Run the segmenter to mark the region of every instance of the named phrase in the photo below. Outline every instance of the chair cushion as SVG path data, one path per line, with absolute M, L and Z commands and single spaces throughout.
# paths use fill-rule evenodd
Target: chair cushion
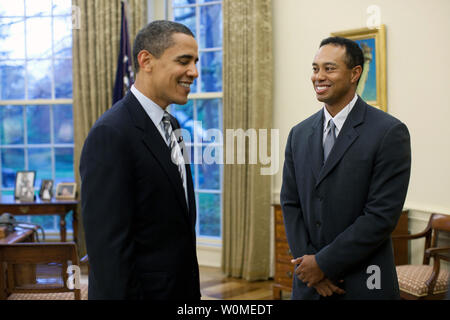
M 398 279 L 400 290 L 413 295 L 420 297 L 428 295 L 428 289 L 426 285 L 426 281 L 430 278 L 431 274 L 432 274 L 433 266 L 425 265 L 402 265 L 396 267 Z M 449 285 L 449 272 L 441 267 L 439 274 L 434 290 L 433 294 L 437 294 L 446 292 Z
M 64 292 L 62 293 L 14 293 L 8 296 L 8 300 L 75 300 L 74 292 Z M 80 285 L 81 300 L 88 300 L 88 284 L 82 282 Z

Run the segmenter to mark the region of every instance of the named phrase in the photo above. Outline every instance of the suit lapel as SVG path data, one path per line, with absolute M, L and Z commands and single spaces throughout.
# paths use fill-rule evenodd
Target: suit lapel
M 348 149 L 354 142 L 358 138 L 359 134 L 355 129 L 355 127 L 362 123 L 364 119 L 366 108 L 366 106 L 364 102 L 359 96 L 354 107 L 348 116 L 342 128 L 330 153 L 319 174 L 319 178 L 317 179 L 316 188 L 338 163 Z M 322 140 L 319 144 L 322 145 Z M 322 160 L 323 162 L 323 155 Z
M 172 162 L 170 149 L 168 147 L 157 128 L 145 112 L 145 111 L 138 101 L 130 91 L 125 98 L 129 100 L 126 104 L 130 113 L 131 114 L 136 126 L 143 131 L 142 140 L 145 145 L 157 160 L 168 177 L 177 197 L 186 213 L 188 212 L 184 191 L 177 166 Z
M 308 153 L 311 158 L 311 164 L 313 173 L 317 182 L 323 161 L 323 148 L 322 144 L 323 134 L 323 109 L 317 113 L 317 117 L 313 124 L 311 132 L 308 143 L 309 147 L 309 153 Z

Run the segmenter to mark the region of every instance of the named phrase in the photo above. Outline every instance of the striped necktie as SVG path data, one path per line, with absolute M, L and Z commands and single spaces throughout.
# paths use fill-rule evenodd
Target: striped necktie
M 169 147 L 171 151 L 171 158 L 174 164 L 176 164 L 178 169 L 183 186 L 183 188 L 185 191 L 185 195 L 187 198 L 186 192 L 186 188 L 184 176 L 183 171 L 184 161 L 179 144 L 178 143 L 170 121 L 170 114 L 165 110 L 162 120 L 166 139 L 169 143 Z

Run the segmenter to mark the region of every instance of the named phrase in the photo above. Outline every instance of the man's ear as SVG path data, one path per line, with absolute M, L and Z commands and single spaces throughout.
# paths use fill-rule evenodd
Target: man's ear
M 155 58 L 149 51 L 145 50 L 141 50 L 138 54 L 137 58 L 139 66 L 139 70 L 143 70 L 147 72 L 151 72 Z
M 360 65 L 356 65 L 358 66 L 353 67 L 352 71 L 351 80 L 352 83 L 357 83 L 360 78 L 362 74 L 362 67 Z

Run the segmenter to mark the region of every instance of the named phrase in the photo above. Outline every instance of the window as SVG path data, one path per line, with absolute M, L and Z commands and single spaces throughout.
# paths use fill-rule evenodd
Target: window
M 15 172 L 19 170 L 36 170 L 35 193 L 37 196 L 42 179 L 53 179 L 55 183 L 74 181 L 73 158 L 72 80 L 72 11 L 71 0 L 0 0 L 0 177 L 0 191 L 2 195 L 12 195 L 14 190 Z M 57 216 L 22 216 L 17 219 L 40 224 L 47 231 L 59 230 Z M 68 229 L 72 228 L 70 215 L 66 218 Z
M 223 165 L 214 161 L 205 161 L 205 153 L 215 158 L 222 158 L 222 154 L 218 155 L 214 154 L 222 149 L 222 141 L 215 141 L 207 136 L 207 130 L 214 129 L 222 131 L 222 2 L 207 0 L 173 0 L 171 8 L 172 20 L 188 26 L 195 36 L 199 46 L 199 61 L 197 65 L 199 76 L 191 87 L 188 104 L 184 105 L 171 105 L 171 112 L 179 121 L 182 127 L 189 131 L 190 139 L 185 138 L 187 147 L 191 149 L 191 168 L 193 175 L 198 215 L 197 224 L 197 235 L 202 238 L 221 238 L 222 197 L 222 177 Z

